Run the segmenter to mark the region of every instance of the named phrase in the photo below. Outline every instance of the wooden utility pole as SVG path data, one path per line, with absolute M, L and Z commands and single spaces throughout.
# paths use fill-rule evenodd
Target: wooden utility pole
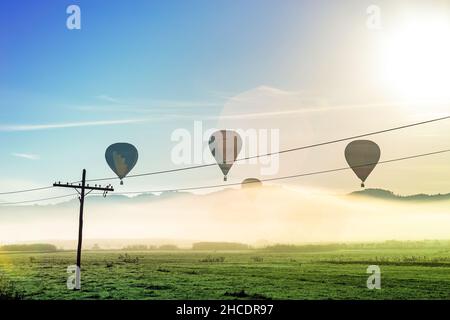
M 78 243 L 77 250 L 77 259 L 76 264 L 77 268 L 76 275 L 76 282 L 75 289 L 78 290 L 81 288 L 80 280 L 81 264 L 82 238 L 83 224 L 83 220 L 84 200 L 86 196 L 94 190 L 99 191 L 103 191 L 103 196 L 106 196 L 107 192 L 114 191 L 113 187 L 110 185 L 103 187 L 95 185 L 94 187 L 89 186 L 89 184 L 86 185 L 86 171 L 87 170 L 83 169 L 81 183 L 77 184 L 70 183 L 62 184 L 59 182 L 52 185 L 56 187 L 72 188 L 76 190 L 80 196 L 79 198 L 80 202 L 79 221 Z M 87 194 L 85 190 L 89 190 Z

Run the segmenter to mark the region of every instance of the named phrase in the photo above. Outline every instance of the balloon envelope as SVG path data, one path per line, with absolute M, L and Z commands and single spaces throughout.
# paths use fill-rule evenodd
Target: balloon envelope
M 348 144 L 345 150 L 345 157 L 349 165 L 358 177 L 362 182 L 361 186 L 364 187 L 364 183 L 367 178 L 373 170 L 378 162 L 379 161 L 381 152 L 379 146 L 375 142 L 368 140 L 355 140 Z
M 228 180 L 227 179 L 227 175 L 238 155 L 242 147 L 242 142 L 241 138 L 237 132 L 230 130 L 221 130 L 213 133 L 209 140 L 209 147 L 212 154 L 220 168 L 224 176 L 224 181 Z
M 262 186 L 262 182 L 259 179 L 255 178 L 247 178 L 243 180 L 241 184 L 241 188 L 254 188 Z
M 131 171 L 136 164 L 138 159 L 138 152 L 136 148 L 132 145 L 128 143 L 116 143 L 109 146 L 106 150 L 105 154 L 105 158 L 109 166 L 116 174 L 121 180 Z

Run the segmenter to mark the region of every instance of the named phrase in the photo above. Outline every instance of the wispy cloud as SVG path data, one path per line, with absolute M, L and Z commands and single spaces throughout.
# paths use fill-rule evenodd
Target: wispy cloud
M 378 103 L 376 104 L 341 105 L 331 106 L 300 106 L 296 108 L 282 110 L 278 111 L 256 112 L 251 112 L 247 113 L 243 112 L 237 112 L 233 114 L 221 115 L 217 115 L 201 113 L 189 114 L 174 112 L 169 113 L 162 110 L 140 109 L 120 109 L 123 112 L 128 112 L 141 113 L 153 117 L 150 119 L 142 119 L 139 121 L 161 121 L 184 120 L 206 120 L 235 119 L 251 119 L 277 117 L 301 115 L 311 113 L 316 113 L 334 111 L 339 111 L 364 108 L 387 107 L 391 107 L 397 105 L 394 103 Z M 80 106 L 80 110 L 111 111 L 109 107 L 103 108 L 87 107 L 83 110 Z M 115 109 L 113 111 L 118 111 L 119 109 Z M 0 131 L 3 129 L 0 125 Z
M 94 104 L 71 106 L 70 108 L 76 110 L 82 111 L 103 112 L 116 112 L 147 113 L 152 113 L 164 110 L 185 109 L 207 108 L 210 107 L 217 108 L 223 106 L 223 102 L 206 102 L 198 101 L 200 102 L 190 101 L 176 101 L 160 100 L 151 101 L 140 103 L 120 103 L 116 102 L 109 104 L 102 104 L 98 105 Z
M 23 153 L 12 153 L 11 155 L 15 157 L 31 160 L 39 160 L 40 158 L 40 156 L 35 154 Z
M 148 121 L 145 119 L 127 119 L 123 120 L 108 120 L 100 121 L 78 122 L 61 123 L 49 124 L 32 124 L 10 125 L 0 125 L 0 131 L 6 132 L 23 131 L 27 131 L 44 130 L 53 129 L 72 128 L 76 127 L 99 126 L 116 125 L 143 122 Z
M 103 112 L 117 112 L 124 113 L 122 112 L 143 113 L 153 113 L 176 109 L 187 109 L 206 108 L 210 107 L 214 108 L 223 107 L 224 99 L 214 99 L 214 101 L 208 100 L 181 100 L 159 99 L 119 99 L 107 94 L 95 95 L 95 99 L 99 101 L 93 103 L 82 105 L 69 106 L 69 108 L 82 111 Z
M 99 100 L 100 100 L 108 102 L 117 103 L 121 102 L 117 99 L 105 94 L 102 94 L 95 97 Z

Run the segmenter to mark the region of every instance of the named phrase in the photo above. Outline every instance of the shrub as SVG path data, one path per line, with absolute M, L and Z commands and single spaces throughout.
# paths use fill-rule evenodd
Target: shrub
M 105 259 L 105 264 L 107 268 L 112 268 L 114 266 L 114 262 L 110 261 L 106 261 Z
M 22 300 L 24 297 L 23 293 L 18 290 L 12 282 L 2 277 L 0 277 L 0 300 Z
M 118 258 L 119 261 L 125 263 L 139 263 L 139 257 L 133 257 L 125 253 L 124 255 L 120 254 Z
M 225 257 L 222 256 L 218 257 L 207 256 L 206 258 L 198 260 L 200 261 L 198 262 L 215 263 L 223 263 L 225 261 Z
M 250 258 L 255 262 L 263 262 L 264 260 L 264 258 L 260 256 L 255 256 Z

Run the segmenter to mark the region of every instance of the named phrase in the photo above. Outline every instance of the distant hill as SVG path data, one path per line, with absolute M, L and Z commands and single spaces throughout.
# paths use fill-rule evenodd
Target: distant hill
M 420 202 L 437 201 L 441 201 L 450 200 L 450 193 L 446 194 L 437 194 L 433 195 L 423 194 L 410 195 L 406 196 L 397 195 L 390 191 L 382 189 L 364 189 L 366 190 L 356 191 L 351 193 L 350 196 L 367 197 L 380 199 L 384 200 L 405 201 L 416 201 Z
M 136 195 L 137 196 L 130 197 L 123 195 L 111 193 L 107 194 L 108 202 L 122 203 L 126 202 L 131 203 L 137 203 L 150 201 L 155 200 L 163 200 L 186 195 L 190 195 L 190 193 L 185 192 L 167 191 L 161 193 L 157 195 L 152 193 L 144 193 Z M 88 197 L 88 201 L 91 203 L 105 203 L 105 198 L 101 195 L 93 195 Z M 73 199 L 68 201 L 59 203 L 58 205 L 71 204 L 73 203 L 78 204 L 79 200 L 77 199 Z
M 170 250 L 175 248 L 186 249 L 190 249 L 192 245 L 197 240 L 183 239 L 157 238 L 108 238 L 99 239 L 91 238 L 85 238 L 83 241 L 83 250 L 114 250 L 118 249 L 129 250 Z M 47 243 L 53 245 L 57 248 L 63 250 L 75 250 L 77 246 L 77 240 L 68 240 L 42 239 Z M 25 241 L 13 244 L 13 246 L 26 246 L 33 245 L 34 241 Z M 5 250 L 6 244 L 4 247 L 0 246 L 0 250 Z M 7 250 L 16 251 L 9 248 Z
M 231 242 L 196 242 L 198 243 L 193 243 L 192 248 L 194 250 L 246 250 L 250 248 L 247 244 Z
M 14 251 L 33 252 L 54 252 L 58 251 L 56 246 L 52 244 L 39 243 L 35 243 L 33 244 L 16 244 L 6 245 L 0 246 L 0 251 Z

